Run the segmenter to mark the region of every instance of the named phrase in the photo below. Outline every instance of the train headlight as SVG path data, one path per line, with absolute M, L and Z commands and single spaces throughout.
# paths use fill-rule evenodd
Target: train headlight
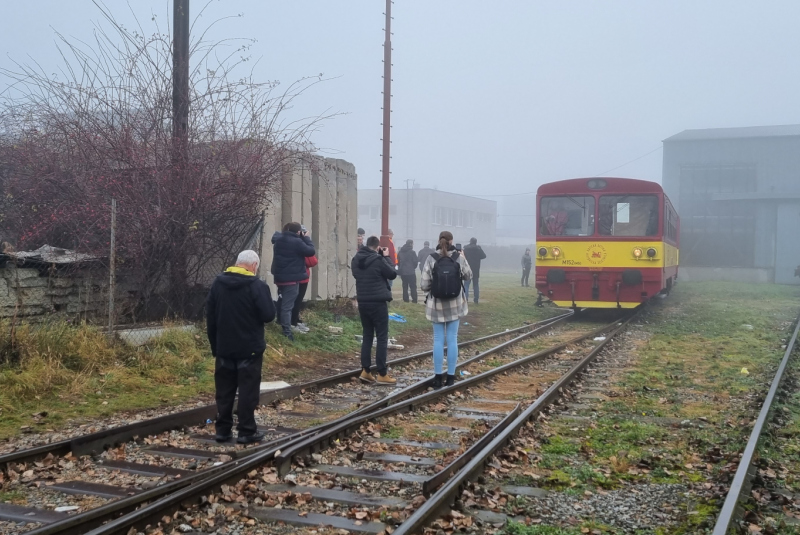
M 538 249 L 538 254 L 542 257 L 546 257 L 547 255 L 547 249 L 544 247 L 542 247 Z
M 633 256 L 637 259 L 641 258 L 643 254 L 643 252 L 642 248 L 638 247 L 635 247 L 633 250 Z
M 651 247 L 647 249 L 647 256 L 652 259 L 653 258 L 655 257 L 657 253 L 656 249 Z
M 561 254 L 561 252 L 560 248 L 556 247 L 553 247 L 551 251 L 552 251 L 553 257 L 557 259 Z

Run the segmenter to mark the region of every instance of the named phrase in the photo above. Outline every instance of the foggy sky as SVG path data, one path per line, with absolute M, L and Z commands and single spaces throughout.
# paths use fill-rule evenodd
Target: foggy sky
M 800 75 L 797 54 L 800 49 L 800 1 L 684 0 L 655 1 L 627 0 L 545 2 L 522 0 L 397 0 L 394 6 L 393 168 L 393 187 L 405 187 L 404 179 L 414 179 L 424 186 L 473 194 L 511 194 L 534 191 L 541 182 L 602 173 L 661 181 L 661 149 L 613 172 L 611 170 L 660 147 L 661 140 L 684 129 L 800 123 Z M 319 73 L 336 78 L 315 88 L 300 101 L 296 113 L 347 112 L 328 123 L 315 139 L 317 145 L 355 164 L 361 187 L 377 187 L 380 181 L 383 0 L 215 0 L 197 26 L 203 26 L 224 15 L 241 13 L 245 16 L 224 22 L 211 33 L 215 37 L 257 37 L 251 53 L 260 60 L 256 76 L 288 82 Z M 4 2 L 0 36 L 3 66 L 30 56 L 49 70 L 58 65 L 54 31 L 90 41 L 93 22 L 101 16 L 90 0 L 36 0 L 32 2 Z M 105 0 L 126 25 L 133 25 L 128 3 L 149 30 L 151 12 L 166 28 L 172 0 Z M 192 14 L 196 16 L 205 1 L 192 0 Z

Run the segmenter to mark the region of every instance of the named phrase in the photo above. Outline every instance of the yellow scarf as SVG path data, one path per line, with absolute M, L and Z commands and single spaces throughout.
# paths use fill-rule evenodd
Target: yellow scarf
M 243 268 L 237 266 L 233 266 L 226 269 L 226 272 L 231 273 L 235 273 L 248 276 L 255 276 L 255 274 Z

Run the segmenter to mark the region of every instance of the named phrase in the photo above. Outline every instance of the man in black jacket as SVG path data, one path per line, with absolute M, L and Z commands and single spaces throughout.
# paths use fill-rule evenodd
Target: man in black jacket
M 424 241 L 424 247 L 419 251 L 418 256 L 418 265 L 421 273 L 425 263 L 428 257 L 435 252 L 430 246 L 430 241 Z
M 207 321 L 207 332 L 212 354 L 215 358 L 215 380 L 217 409 L 216 438 L 217 442 L 227 442 L 232 438 L 233 410 L 237 388 L 239 392 L 238 409 L 238 442 L 244 444 L 261 441 L 265 436 L 258 431 L 254 415 L 259 400 L 263 352 L 266 348 L 263 325 L 275 319 L 275 309 L 269 286 L 256 276 L 260 260 L 255 251 L 247 250 L 239 254 L 236 264 L 217 277 L 211 287 L 206 303 Z
M 466 297 L 469 300 L 469 294 L 470 284 L 472 284 L 474 289 L 474 303 L 479 303 L 479 281 L 481 261 L 487 257 L 481 246 L 477 245 L 477 239 L 473 237 L 468 245 L 463 248 L 463 252 L 468 263 L 472 271 L 472 277 L 471 281 L 465 281 L 464 285 Z
M 402 281 L 403 297 L 404 302 L 409 302 L 409 291 L 412 303 L 417 303 L 417 292 L 416 269 L 419 261 L 417 254 L 413 249 L 413 241 L 409 239 L 401 248 L 398 254 L 398 270 Z
M 294 340 L 291 327 L 291 320 L 293 307 L 299 293 L 299 282 L 308 278 L 305 258 L 316 255 L 314 245 L 307 233 L 302 231 L 302 224 L 295 222 L 286 224 L 282 232 L 277 232 L 272 236 L 273 250 L 273 259 L 271 269 L 275 283 L 278 288 L 279 300 L 281 304 L 279 313 L 279 322 L 282 326 L 283 334 L 290 340 Z
M 377 383 L 381 385 L 394 385 L 397 380 L 388 376 L 386 363 L 388 339 L 388 302 L 393 299 L 389 282 L 397 277 L 397 273 L 388 258 L 389 252 L 387 247 L 379 247 L 380 241 L 377 236 L 370 236 L 366 241 L 366 245 L 359 250 L 351 261 L 351 270 L 355 278 L 359 313 L 363 330 L 363 337 L 361 351 L 361 360 L 362 372 L 359 379 L 366 383 Z M 377 337 L 375 360 L 378 374 L 377 378 L 371 374 L 371 353 L 374 337 Z

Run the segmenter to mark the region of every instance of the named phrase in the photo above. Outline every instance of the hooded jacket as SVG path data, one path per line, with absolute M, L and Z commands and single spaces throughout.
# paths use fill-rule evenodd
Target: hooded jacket
M 416 252 L 414 252 L 412 246 L 408 244 L 404 244 L 401 248 L 398 254 L 398 271 L 401 276 L 407 276 L 416 275 L 416 268 L 419 262 L 418 257 Z
M 356 291 L 358 303 L 377 302 L 387 302 L 392 301 L 392 294 L 388 281 L 397 278 L 397 273 L 388 258 L 365 246 L 360 249 L 353 258 L 351 264 L 351 270 L 356 281 Z
M 260 355 L 266 348 L 264 333 L 264 324 L 273 321 L 276 313 L 270 290 L 266 283 L 242 268 L 232 267 L 217 277 L 212 284 L 206 304 L 207 334 L 213 356 L 228 359 L 245 359 Z
M 532 267 L 532 263 L 533 263 L 531 255 L 527 253 L 525 253 L 522 258 L 521 263 L 522 267 L 525 269 L 531 269 Z
M 467 260 L 472 271 L 473 280 L 480 276 L 481 260 L 486 258 L 486 254 L 480 245 L 470 243 L 463 247 L 463 253 Z
M 420 269 L 422 270 L 425 263 L 428 257 L 435 252 L 431 247 L 427 246 L 421 249 L 418 254 L 418 260 Z
M 289 231 L 275 232 L 272 238 L 273 248 L 273 258 L 271 270 L 276 284 L 295 283 L 304 280 L 308 277 L 305 261 L 306 257 L 315 256 L 314 244 L 308 236 L 302 236 Z

